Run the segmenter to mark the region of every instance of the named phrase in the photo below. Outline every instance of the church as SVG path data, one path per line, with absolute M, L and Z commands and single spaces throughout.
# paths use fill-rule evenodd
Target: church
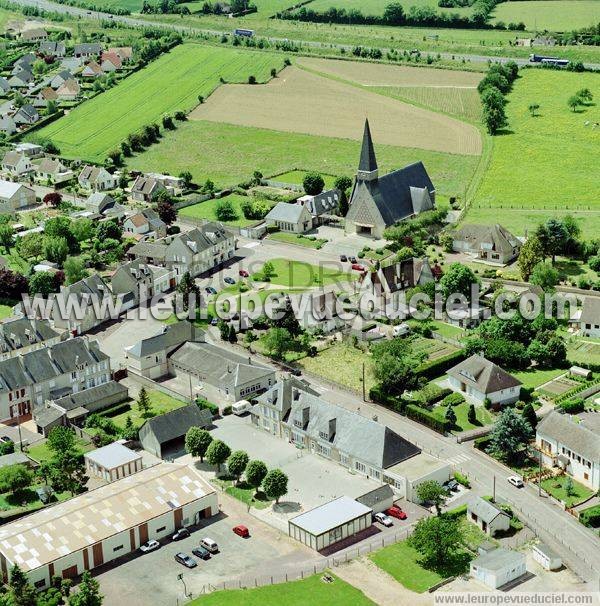
M 435 203 L 435 188 L 422 162 L 417 162 L 380 177 L 368 120 L 366 120 L 364 130 L 360 159 L 356 180 L 351 194 L 349 210 L 346 217 L 345 226 L 346 232 L 368 235 L 377 238 L 382 238 L 384 230 L 398 222 L 433 208 Z

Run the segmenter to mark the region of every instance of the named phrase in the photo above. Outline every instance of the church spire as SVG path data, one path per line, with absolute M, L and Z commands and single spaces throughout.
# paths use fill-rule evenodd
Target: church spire
M 366 119 L 365 122 L 364 131 L 357 177 L 359 180 L 368 181 L 376 180 L 378 177 L 378 169 L 368 119 Z

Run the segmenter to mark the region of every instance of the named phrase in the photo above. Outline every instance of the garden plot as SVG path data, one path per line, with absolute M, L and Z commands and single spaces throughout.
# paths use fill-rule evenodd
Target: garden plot
M 444 342 L 420 337 L 418 337 L 411 342 L 412 348 L 415 353 L 425 353 L 429 361 L 435 360 L 455 352 L 457 348 Z
M 205 103 L 198 106 L 190 115 L 190 120 L 205 120 L 289 132 L 357 140 L 361 140 L 364 117 L 368 115 L 374 140 L 381 145 L 410 145 L 415 148 L 455 154 L 480 155 L 482 148 L 480 133 L 476 127 L 445 115 L 410 105 L 399 100 L 290 66 L 266 86 L 223 85 Z
M 539 391 L 555 398 L 566 393 L 579 385 L 579 383 L 564 376 L 555 379 L 544 385 Z

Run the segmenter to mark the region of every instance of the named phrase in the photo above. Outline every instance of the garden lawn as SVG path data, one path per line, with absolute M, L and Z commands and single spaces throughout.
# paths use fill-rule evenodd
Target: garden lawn
M 466 336 L 466 332 L 460 328 L 444 322 L 438 321 L 431 321 L 433 331 L 438 333 L 444 337 L 447 338 L 459 340 Z
M 426 356 L 425 361 L 430 361 L 435 360 L 455 352 L 458 348 L 452 345 L 436 340 L 418 336 L 411 340 L 411 344 L 412 350 L 416 353 L 424 353 Z
M 180 217 L 187 217 L 195 219 L 203 219 L 219 221 L 216 214 L 217 207 L 221 200 L 229 200 L 233 205 L 237 214 L 237 218 L 230 221 L 220 221 L 226 225 L 241 227 L 257 223 L 255 219 L 249 220 L 245 218 L 241 208 L 242 203 L 250 199 L 246 196 L 236 194 L 232 194 L 222 199 L 212 199 L 189 206 L 182 209 L 178 213 Z
M 568 476 L 564 474 L 563 476 L 544 479 L 541 484 L 543 489 L 557 499 L 565 502 L 568 507 L 570 507 L 585 500 L 593 494 L 592 490 L 572 479 L 573 490 L 571 495 L 567 495 L 565 487 Z
M 328 240 L 318 238 L 312 239 L 303 235 L 284 232 L 276 232 L 269 235 L 269 239 L 292 244 L 319 250 Z
M 160 142 L 150 147 L 146 151 L 127 160 L 127 168 L 145 172 L 158 170 L 175 175 L 187 170 L 191 172 L 196 183 L 203 183 L 209 178 L 222 188 L 230 187 L 250 179 L 256 169 L 265 175 L 274 175 L 300 166 L 307 170 L 328 174 L 351 176 L 355 174 L 360 153 L 360 142 L 345 139 L 279 131 L 200 120 L 180 123 L 175 131 L 164 133 Z M 462 192 L 471 180 L 479 160 L 476 156 L 449 154 L 406 147 L 378 145 L 376 150 L 380 175 L 417 161 L 423 161 L 440 195 L 455 195 Z
M 322 377 L 327 380 L 343 385 L 359 393 L 362 393 L 362 384 L 363 363 L 366 363 L 365 380 L 365 393 L 368 394 L 370 389 L 376 384 L 371 371 L 371 356 L 350 345 L 337 342 L 328 348 L 319 352 L 317 356 L 304 358 L 297 364 L 308 372 Z
M 524 387 L 531 387 L 536 388 L 543 384 L 548 382 L 565 373 L 565 369 L 527 369 L 529 370 L 510 372 L 513 376 L 522 382 Z
M 534 69 L 522 69 L 512 92 L 508 94 L 507 115 L 509 125 L 506 133 L 494 137 L 491 161 L 465 219 L 469 223 L 499 223 L 519 236 L 524 235 L 526 230 L 532 231 L 538 223 L 555 216 L 560 217 L 570 213 L 577 219 L 585 238 L 600 233 L 600 200 L 597 195 L 597 165 L 598 129 L 593 129 L 592 124 L 600 121 L 600 82 L 596 74 Z M 589 88 L 594 96 L 595 104 L 581 107 L 574 113 L 567 105 L 567 100 L 581 88 Z M 540 107 L 535 118 L 531 116 L 527 106 L 537 102 Z
M 341 284 L 358 279 L 358 272 L 351 273 L 343 271 L 338 268 L 334 268 L 328 267 L 325 263 L 321 266 L 312 265 L 307 263 L 278 258 L 270 260 L 274 268 L 274 275 L 270 278 L 270 283 L 294 288 L 306 288 L 336 284 Z M 252 278 L 257 281 L 262 281 L 262 267 Z
M 218 591 L 190 602 L 187 606 L 280 606 L 284 604 L 288 606 L 339 606 L 375 606 L 374 602 L 369 599 L 359 590 L 330 573 L 334 580 L 332 584 L 321 581 L 323 575 L 319 574 L 302 580 L 250 589 Z
M 167 394 L 157 390 L 147 390 L 151 406 L 152 416 L 157 416 L 171 411 L 189 404 L 189 402 L 177 399 Z M 131 402 L 129 410 L 110 417 L 115 424 L 120 428 L 124 428 L 128 416 L 130 416 L 134 426 L 138 428 L 143 424 L 145 420 L 137 406 L 137 402 Z
M 9 317 L 13 315 L 12 307 L 8 305 L 0 304 L 0 319 L 4 319 Z
M 45 440 L 28 447 L 27 454 L 33 459 L 40 463 L 50 460 L 52 458 L 52 454 L 47 445 L 47 440 Z M 76 447 L 80 452 L 84 453 L 94 449 L 94 445 L 80 438 L 76 438 Z
M 466 431 L 493 424 L 495 419 L 493 414 L 482 406 L 475 406 L 476 416 L 479 423 L 474 425 L 469 422 L 467 417 L 470 403 L 465 402 L 453 407 L 455 413 L 457 417 L 457 421 L 453 430 L 455 433 L 459 432 Z M 440 420 L 444 420 L 447 407 L 443 405 L 436 405 L 431 412 Z
M 186 43 L 176 47 L 109 90 L 80 105 L 66 116 L 39 130 L 36 135 L 49 138 L 59 147 L 63 156 L 102 162 L 110 151 L 119 147 L 120 143 L 129 134 L 141 130 L 144 126 L 155 122 L 160 123 L 162 116 L 181 110 L 189 111 L 197 104 L 199 95 L 206 97 L 219 85 L 221 77 L 230 82 L 247 82 L 249 75 L 254 75 L 259 83 L 269 79 L 271 67 L 280 68 L 284 59 L 280 56 L 269 53 L 218 47 L 210 47 L 192 43 Z M 187 148 L 178 151 L 191 164 Z M 155 169 L 168 169 L 158 164 Z
M 464 551 L 454 565 L 450 565 L 444 570 L 432 570 L 424 568 L 419 562 L 421 558 L 420 554 L 404 540 L 393 545 L 384 548 L 370 555 L 369 558 L 379 567 L 408 589 L 417 593 L 423 593 L 430 587 L 451 576 L 465 573 L 468 569 L 468 563 L 472 557 Z
M 222 486 L 226 493 L 230 495 L 249 506 L 259 509 L 265 509 L 274 501 L 266 496 L 262 490 L 257 493 L 256 489 L 245 482 L 241 481 L 236 485 L 233 481 L 229 480 L 217 479 L 218 483 Z

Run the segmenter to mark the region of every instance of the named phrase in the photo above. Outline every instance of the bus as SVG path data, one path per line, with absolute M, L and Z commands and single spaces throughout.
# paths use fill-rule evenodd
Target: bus
M 539 63 L 561 67 L 565 67 L 571 62 L 566 59 L 562 59 L 555 57 L 539 56 L 541 55 L 532 54 L 528 57 L 530 62 Z
M 238 28 L 237 27 L 234 31 L 234 35 L 236 36 L 249 37 L 253 37 L 254 33 L 254 30 Z

